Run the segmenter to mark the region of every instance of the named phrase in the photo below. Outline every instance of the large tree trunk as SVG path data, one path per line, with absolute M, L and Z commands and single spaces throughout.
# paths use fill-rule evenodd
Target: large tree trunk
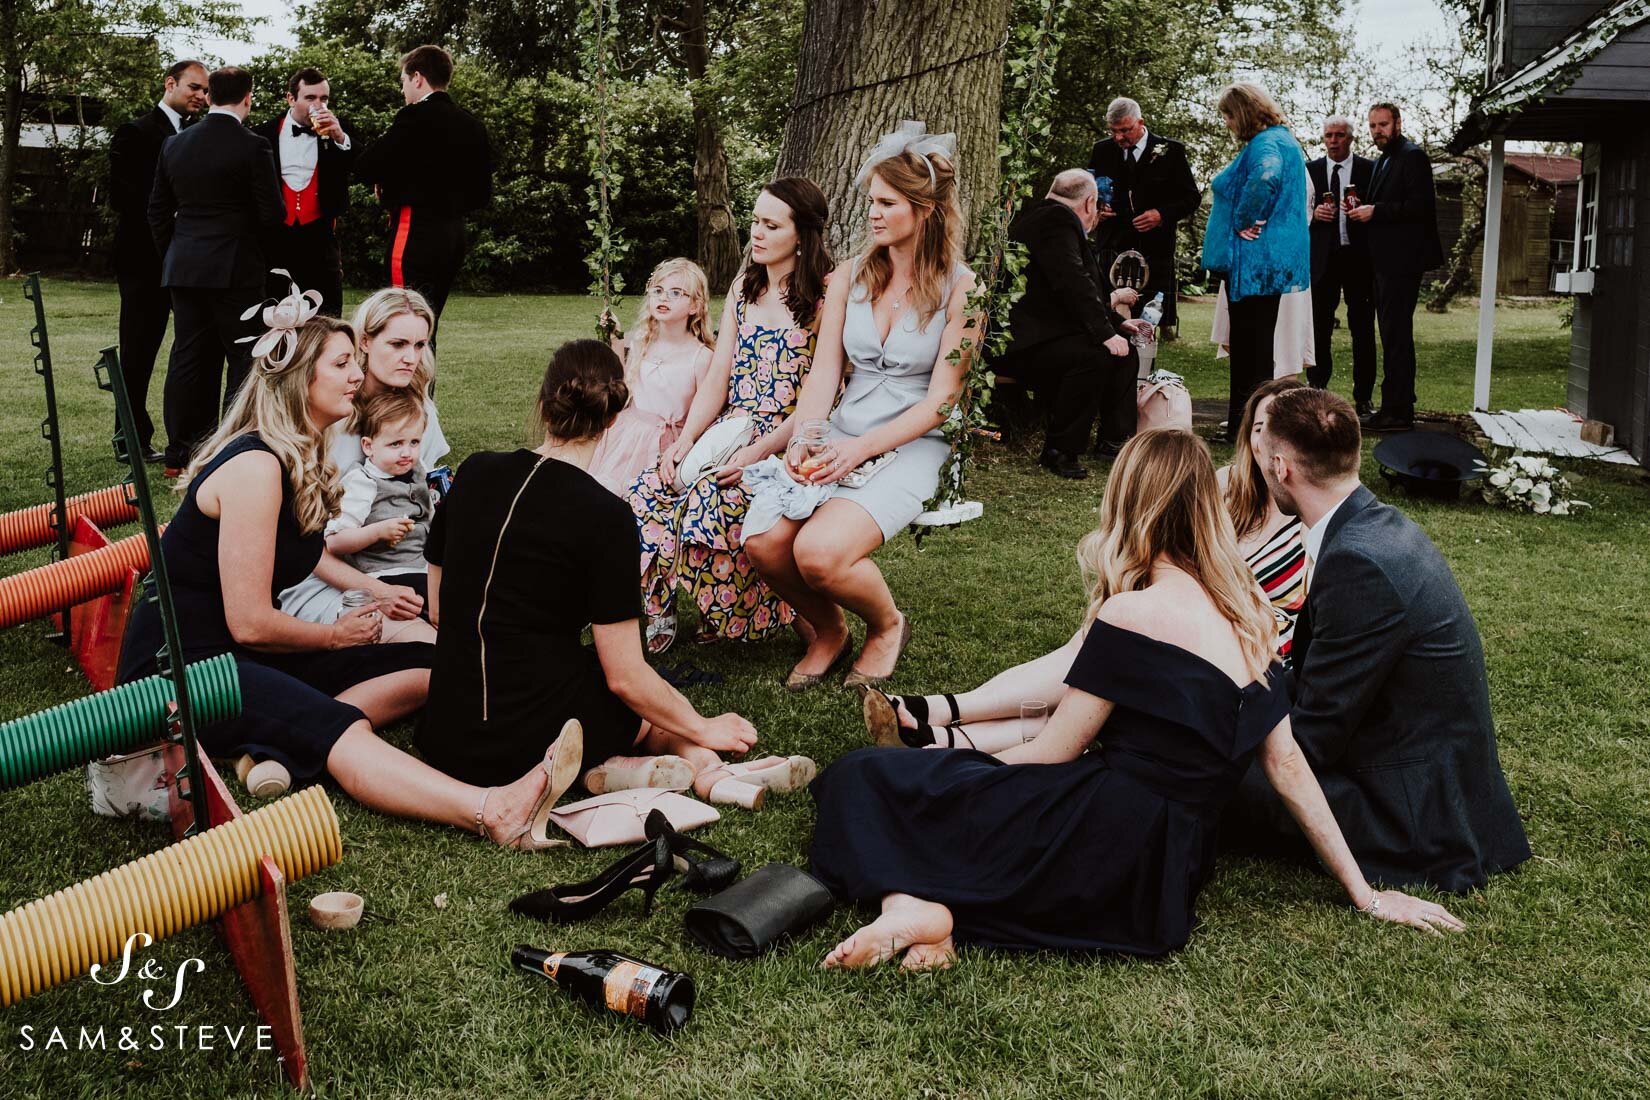
M 3 105 L 0 109 L 0 278 L 8 275 L 16 269 L 14 222 L 14 194 L 20 145 L 22 98 L 22 59 L 18 44 L 18 13 L 16 0 L 0 0 L 0 82 Z
M 729 285 L 736 273 L 741 253 L 732 210 L 728 158 L 710 96 L 703 83 L 709 59 L 705 0 L 687 0 L 683 8 L 683 57 L 689 77 L 695 140 L 694 182 L 695 186 L 698 260 L 706 272 L 710 286 L 718 294 Z
M 865 154 L 880 136 L 904 119 L 922 120 L 931 133 L 957 133 L 959 195 L 972 249 L 977 203 L 995 195 L 1004 45 L 1012 0 L 807 0 L 795 91 L 778 162 L 778 175 L 806 175 L 820 185 L 830 203 L 830 244 L 842 257 L 861 236 L 866 206 L 853 181 Z

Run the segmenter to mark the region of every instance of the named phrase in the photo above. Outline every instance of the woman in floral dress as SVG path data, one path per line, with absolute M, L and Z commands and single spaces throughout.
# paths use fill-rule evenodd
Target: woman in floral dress
M 794 425 L 789 420 L 814 353 L 816 319 L 831 261 L 825 242 L 827 203 L 820 189 L 806 178 L 791 177 L 774 180 L 761 193 L 754 207 L 749 260 L 724 309 L 715 355 L 676 443 L 630 487 L 629 500 L 639 527 L 642 550 L 640 561 L 649 652 L 660 653 L 676 638 L 676 593 L 692 598 L 701 612 L 701 638 L 759 639 L 794 621 L 796 613 L 764 585 L 742 548 L 742 525 L 749 499 L 740 484 L 743 468 L 785 450 Z M 751 436 L 714 477 L 700 478 L 684 491 L 675 487 L 676 470 L 701 435 L 714 424 L 735 416 L 751 418 Z

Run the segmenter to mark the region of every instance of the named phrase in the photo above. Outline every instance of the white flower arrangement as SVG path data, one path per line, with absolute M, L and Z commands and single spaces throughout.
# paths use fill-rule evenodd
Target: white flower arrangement
M 1536 514 L 1569 515 L 1590 505 L 1586 502 L 1572 499 L 1570 482 L 1545 456 L 1514 454 L 1496 466 L 1480 461 L 1478 465 L 1485 480 L 1480 493 L 1486 502 Z

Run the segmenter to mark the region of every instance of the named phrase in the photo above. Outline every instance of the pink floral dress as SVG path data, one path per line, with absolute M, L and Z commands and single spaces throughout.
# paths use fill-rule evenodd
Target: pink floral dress
M 796 613 L 764 584 L 742 547 L 742 525 L 749 497 L 739 484 L 723 489 L 712 479 L 700 479 L 684 494 L 663 483 L 656 462 L 631 485 L 628 498 L 638 524 L 641 544 L 641 575 L 646 612 L 651 618 L 672 613 L 677 590 L 693 599 L 701 612 L 701 629 L 731 639 L 759 639 L 793 622 Z M 731 416 L 751 416 L 754 427 L 753 439 L 776 429 L 792 412 L 815 351 L 815 334 L 804 328 L 762 326 L 745 320 L 745 302 L 737 302 L 738 340 L 731 369 L 726 407 L 717 422 Z

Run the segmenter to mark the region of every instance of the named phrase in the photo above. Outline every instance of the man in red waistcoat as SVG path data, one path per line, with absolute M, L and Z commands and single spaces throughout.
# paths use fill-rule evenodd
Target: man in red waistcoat
M 341 259 L 333 222 L 347 208 L 349 175 L 357 149 L 346 127 L 330 109 L 330 86 L 322 71 L 308 66 L 295 72 L 287 85 L 287 112 L 257 128 L 256 132 L 268 140 L 274 153 L 286 215 L 283 224 L 272 233 L 267 252 L 272 267 L 286 269 L 302 290 L 316 289 L 322 293 L 321 313 L 341 317 L 343 308 Z M 272 293 L 285 294 L 285 283 L 272 288 Z

